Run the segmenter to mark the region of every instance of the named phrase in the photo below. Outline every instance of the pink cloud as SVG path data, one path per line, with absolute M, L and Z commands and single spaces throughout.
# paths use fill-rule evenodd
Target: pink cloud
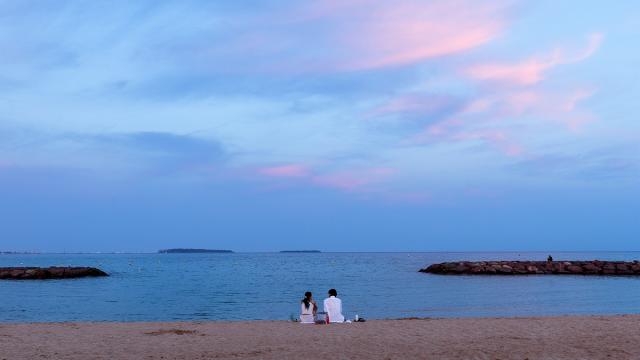
M 556 66 L 561 65 L 579 62 L 588 58 L 596 52 L 603 40 L 603 35 L 599 33 L 590 35 L 587 47 L 579 53 L 567 55 L 563 50 L 556 50 L 550 54 L 543 56 L 534 57 L 517 63 L 495 63 L 475 65 L 465 70 L 468 75 L 477 80 L 489 81 L 519 85 L 532 85 L 538 83 L 544 79 L 545 72 Z
M 486 144 L 508 156 L 519 156 L 524 153 L 524 149 L 522 145 L 515 141 L 509 133 L 505 130 L 497 128 L 481 128 L 477 129 L 469 128 L 469 124 L 464 122 L 459 119 L 452 119 L 428 126 L 425 130 L 413 137 L 410 142 L 415 143 L 462 142 L 470 143 L 477 142 Z
M 394 170 L 387 168 L 367 168 L 369 169 L 351 170 L 334 172 L 315 176 L 311 178 L 311 182 L 314 184 L 326 187 L 338 189 L 345 191 L 364 191 L 366 186 L 379 182 L 394 173 Z
M 372 7 L 369 2 L 364 2 L 353 8 L 351 15 L 360 15 L 361 19 L 342 40 L 345 49 L 352 49 L 359 55 L 344 64 L 345 68 L 364 69 L 411 64 L 425 60 L 466 51 L 485 44 L 498 36 L 504 25 L 504 21 L 496 4 L 461 1 L 400 1 L 398 2 L 384 2 Z
M 511 91 L 492 96 L 475 99 L 454 118 L 432 124 L 427 127 L 421 132 L 409 139 L 409 143 L 424 143 L 465 142 L 469 143 L 480 142 L 500 151 L 507 156 L 520 156 L 526 153 L 523 145 L 514 139 L 513 133 L 514 128 L 503 122 L 516 118 L 521 119 L 525 116 L 536 121 L 540 119 L 560 123 L 572 132 L 579 132 L 584 124 L 594 120 L 594 116 L 589 112 L 578 108 L 579 102 L 589 98 L 596 92 L 592 89 L 581 88 L 570 92 L 550 92 L 537 89 L 529 89 L 522 91 Z
M 279 32 L 275 42 L 303 48 L 310 46 L 308 37 L 299 36 L 289 25 L 303 26 L 316 34 L 310 51 L 315 54 L 312 58 L 304 57 L 297 59 L 295 54 L 288 60 L 296 62 L 294 67 L 303 66 L 308 70 L 341 71 L 361 70 L 413 64 L 430 59 L 468 51 L 483 45 L 500 35 L 506 24 L 505 13 L 510 3 L 506 0 L 480 2 L 469 0 L 440 0 L 430 1 L 414 0 L 382 1 L 350 0 L 325 0 L 312 2 L 288 11 L 286 15 L 278 14 L 278 22 L 284 17 L 294 19 L 285 25 L 285 31 Z M 289 61 L 288 70 L 293 65 Z
M 514 141 L 504 130 L 491 130 L 481 130 L 461 131 L 452 135 L 451 138 L 456 141 L 481 141 L 490 145 L 502 151 L 505 155 L 512 156 L 517 156 L 522 155 L 524 151 L 522 146 Z
M 221 47 L 217 43 L 205 48 L 194 50 L 199 54 L 195 63 L 208 69 L 212 63 L 218 64 L 221 58 L 227 60 L 226 71 L 244 73 L 250 72 L 293 73 L 355 71 L 416 64 L 431 59 L 468 52 L 484 45 L 501 35 L 508 22 L 508 13 L 513 0 L 476 1 L 472 0 L 399 0 L 395 1 L 373 0 L 319 0 L 303 2 L 293 6 L 274 7 L 274 11 L 261 13 L 251 23 L 257 26 L 247 26 L 241 23 L 233 24 L 234 41 L 227 41 Z M 260 58 L 261 62 L 250 61 L 255 58 Z
M 275 166 L 269 167 L 265 167 L 258 169 L 258 173 L 266 176 L 273 177 L 281 177 L 298 178 L 305 177 L 309 176 L 309 171 L 307 167 L 303 165 L 297 164 L 289 164 L 285 165 Z
M 582 125 L 593 120 L 594 116 L 588 111 L 579 109 L 577 105 L 582 101 L 591 97 L 596 91 L 592 89 L 583 88 L 579 88 L 570 92 L 554 92 L 542 90 L 537 90 L 515 91 L 496 99 L 494 105 L 493 116 L 501 118 L 526 115 L 537 116 L 565 125 L 570 131 L 578 131 Z
M 369 191 L 368 187 L 373 184 L 381 182 L 395 172 L 393 169 L 382 167 L 357 168 L 334 171 L 314 171 L 306 166 L 299 164 L 288 164 L 284 165 L 258 168 L 256 172 L 262 176 L 272 178 L 284 178 L 297 179 L 302 182 L 315 186 L 326 187 L 351 192 L 364 192 Z

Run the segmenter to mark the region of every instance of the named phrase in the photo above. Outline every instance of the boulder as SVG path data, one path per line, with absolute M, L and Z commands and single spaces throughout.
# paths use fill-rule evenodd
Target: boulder
M 570 265 L 566 267 L 566 270 L 570 273 L 576 274 L 580 274 L 584 272 L 583 271 L 582 267 L 575 265 Z
M 596 274 L 600 272 L 601 270 L 602 269 L 592 263 L 588 263 L 584 265 L 583 264 L 582 268 L 585 273 L 592 274 Z

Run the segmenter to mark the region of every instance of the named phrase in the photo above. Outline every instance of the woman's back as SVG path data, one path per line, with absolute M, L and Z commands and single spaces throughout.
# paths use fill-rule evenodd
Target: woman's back
M 317 306 L 311 297 L 311 293 L 307 292 L 304 299 L 301 302 L 301 308 L 300 323 L 315 323 L 315 314 L 317 310 Z

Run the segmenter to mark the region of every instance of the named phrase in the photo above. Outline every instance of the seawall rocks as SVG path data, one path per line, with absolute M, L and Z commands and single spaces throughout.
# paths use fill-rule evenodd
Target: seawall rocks
M 4 268 L 0 268 L 0 279 L 9 280 L 34 280 L 57 279 L 64 279 L 86 277 L 97 277 L 110 276 L 100 269 L 89 267 L 51 267 L 47 268 L 29 267 L 6 267 Z
M 433 264 L 418 271 L 427 273 L 447 275 L 461 274 L 472 275 L 590 275 L 636 275 L 640 276 L 640 264 L 637 260 L 632 262 L 616 261 L 604 261 L 594 260 L 592 261 L 473 261 L 448 262 Z

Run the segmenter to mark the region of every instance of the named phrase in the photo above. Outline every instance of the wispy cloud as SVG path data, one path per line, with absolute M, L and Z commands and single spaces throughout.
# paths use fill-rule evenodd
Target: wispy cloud
M 501 0 L 480 3 L 469 0 L 443 1 L 398 0 L 394 2 L 354 0 L 345 1 L 323 0 L 296 6 L 292 6 L 284 10 L 277 8 L 270 12 L 264 12 L 255 17 L 261 29 L 244 28 L 241 23 L 231 23 L 235 33 L 229 34 L 237 40 L 222 46 L 211 45 L 195 50 L 201 59 L 210 59 L 211 63 L 217 63 L 222 60 L 228 61 L 227 70 L 236 73 L 242 70 L 253 73 L 277 72 L 281 74 L 322 73 L 359 71 L 411 65 L 428 60 L 469 51 L 485 44 L 499 36 L 507 24 L 510 1 Z M 257 64 L 249 60 L 248 53 L 262 60 Z M 188 48 L 194 44 L 181 44 L 180 48 Z M 292 49 L 306 49 L 302 53 Z
M 503 2 L 482 3 L 463 1 L 403 1 L 393 3 L 379 2 L 374 4 L 364 1 L 352 1 L 335 12 L 327 13 L 326 17 L 335 17 L 343 19 L 353 19 L 340 35 L 333 39 L 346 50 L 350 50 L 353 58 L 341 60 L 337 67 L 347 69 L 367 69 L 411 64 L 429 59 L 466 51 L 485 44 L 496 37 L 504 27 L 506 22 Z
M 330 188 L 348 192 L 370 192 L 375 190 L 371 186 L 381 183 L 395 173 L 394 169 L 383 167 L 363 167 L 339 170 L 325 169 L 313 169 L 306 165 L 293 163 L 274 166 L 264 167 L 259 167 L 255 170 L 259 175 L 270 178 L 295 179 L 311 186 Z
M 594 54 L 600 46 L 604 36 L 600 33 L 596 33 L 589 36 L 588 43 L 585 49 L 575 54 L 569 53 L 565 50 L 561 49 L 557 49 L 549 54 L 533 57 L 517 63 L 490 63 L 473 65 L 465 70 L 466 74 L 477 80 L 490 81 L 519 85 L 532 85 L 538 83 L 544 79 L 546 72 L 557 66 L 579 62 L 588 58 Z
M 573 181 L 590 182 L 600 182 L 614 179 L 627 180 L 636 180 L 640 178 L 640 159 L 630 156 L 621 156 L 618 152 L 605 149 L 581 154 L 559 153 L 544 153 L 537 155 L 527 156 L 509 167 L 525 176 L 536 177 L 542 176 L 557 177 Z M 638 148 L 635 145 L 627 148 L 631 151 Z
M 428 126 L 424 131 L 414 136 L 409 143 L 418 144 L 424 144 L 448 142 L 459 143 L 478 143 L 488 145 L 492 148 L 498 150 L 504 154 L 510 156 L 517 156 L 522 155 L 524 151 L 523 146 L 514 140 L 506 129 L 486 127 L 484 128 L 476 128 L 470 127 L 465 122 L 453 119 Z
M 288 164 L 286 165 L 274 166 L 259 168 L 257 172 L 265 176 L 276 177 L 291 177 L 296 178 L 309 176 L 310 172 L 306 166 L 298 164 Z
M 358 191 L 367 191 L 368 186 L 378 183 L 386 179 L 394 173 L 394 170 L 389 168 L 364 168 L 366 169 L 350 170 L 345 170 L 317 175 L 310 179 L 313 184 L 351 192 Z

